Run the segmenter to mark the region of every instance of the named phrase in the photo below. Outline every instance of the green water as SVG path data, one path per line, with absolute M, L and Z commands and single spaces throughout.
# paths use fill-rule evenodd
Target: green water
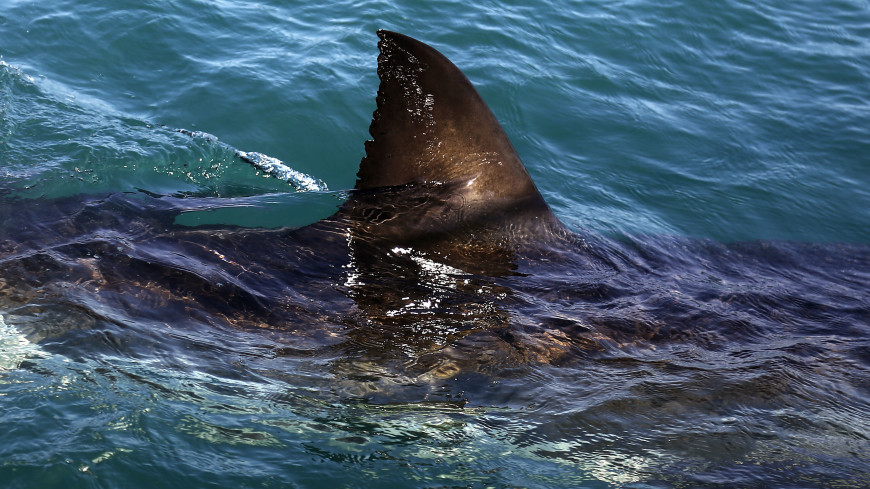
M 868 104 L 867 8 L 859 2 L 670 4 L 593 2 L 470 6 L 448 3 L 290 5 L 197 3 L 174 6 L 12 2 L 2 12 L 3 150 L 5 188 L 37 185 L 27 197 L 138 188 L 161 193 L 186 192 L 248 194 L 285 190 L 280 184 L 259 179 L 227 154 L 154 129 L 149 123 L 205 131 L 236 148 L 269 154 L 341 191 L 352 186 L 377 89 L 374 29 L 388 28 L 415 35 L 444 50 L 470 76 L 503 123 L 542 191 L 563 219 L 579 227 L 623 233 L 669 233 L 737 240 L 768 238 L 816 241 L 868 241 Z
M 0 206 L 28 206 L 36 200 L 113 193 L 228 199 L 220 211 L 184 214 L 177 222 L 188 225 L 304 226 L 330 214 L 353 186 L 377 91 L 375 29 L 387 27 L 434 45 L 464 70 L 499 118 L 546 200 L 569 227 L 610 236 L 685 235 L 725 242 L 765 240 L 870 244 L 870 5 L 865 1 L 793 2 L 548 1 L 535 3 L 397 2 L 36 2 L 0 0 Z M 721 443 L 692 449 L 690 439 L 674 439 L 675 450 L 650 447 L 603 422 L 587 432 L 571 422 L 591 401 L 561 397 L 567 373 L 544 367 L 534 374 L 542 384 L 524 389 L 522 378 L 467 380 L 465 386 L 482 390 L 513 381 L 512 397 L 476 403 L 473 390 L 429 394 L 426 402 L 380 404 L 358 393 L 322 385 L 315 376 L 322 366 L 313 360 L 275 358 L 267 374 L 246 367 L 246 352 L 222 352 L 219 332 L 211 350 L 188 352 L 161 346 L 163 334 L 178 340 L 186 334 L 167 330 L 127 338 L 108 327 L 102 351 L 79 347 L 76 332 L 92 324 L 76 310 L 40 310 L 0 324 L 0 487 L 668 487 L 681 485 L 676 473 L 705 474 L 690 480 L 724 488 L 731 479 L 748 488 L 831 485 L 841 472 L 844 486 L 867 484 L 866 439 L 839 437 L 831 427 L 827 459 L 818 463 L 818 442 L 772 431 L 754 442 L 750 457 L 734 462 L 728 455 L 740 441 L 724 417 L 708 430 L 723 433 Z M 261 152 L 326 183 L 327 191 L 304 192 L 237 159 L 236 150 Z M 866 435 L 867 387 L 859 385 L 847 394 L 864 401 L 819 421 L 846 418 Z M 68 332 L 60 339 L 24 338 L 16 328 L 28 321 L 52 323 Z M 867 358 L 830 368 L 867 374 Z M 136 358 L 119 345 L 136 340 L 151 352 Z M 191 138 L 175 128 L 206 132 L 220 139 Z M 806 445 L 813 448 L 804 460 L 793 454 Z M 660 415 L 680 418 L 673 406 Z

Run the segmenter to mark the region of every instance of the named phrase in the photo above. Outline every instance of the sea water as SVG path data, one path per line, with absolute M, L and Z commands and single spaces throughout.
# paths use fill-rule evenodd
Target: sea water
M 867 1 L 789 2 L 780 0 L 691 2 L 609 1 L 476 2 L 116 2 L 0 0 L 0 206 L 12 207 L 79 196 L 121 194 L 210 199 L 220 207 L 177 217 L 186 226 L 304 226 L 331 214 L 353 186 L 375 100 L 378 27 L 421 38 L 443 52 L 467 74 L 498 117 L 552 210 L 573 229 L 613 238 L 645 236 L 691 237 L 725 243 L 762 240 L 867 245 L 870 241 L 870 9 Z M 314 375 L 321 367 L 299 359 L 277 362 L 286 374 L 262 376 L 245 367 L 249 352 L 223 350 L 219 331 L 209 345 L 198 339 L 181 351 L 185 333 L 168 331 L 175 348 L 161 347 L 161 336 L 132 328 L 130 338 L 107 330 L 103 348 L 75 343 L 94 320 L 78 310 L 22 308 L 28 298 L 3 296 L 0 307 L 0 487 L 658 487 L 738 484 L 747 487 L 867 487 L 870 429 L 870 354 L 844 363 L 811 365 L 855 381 L 829 384 L 832 394 L 850 401 L 819 412 L 814 431 L 760 424 L 751 435 L 741 437 L 742 422 L 727 415 L 691 427 L 707 442 L 720 432 L 718 444 L 693 445 L 686 431 L 676 430 L 671 445 L 661 442 L 668 434 L 651 422 L 629 432 L 617 421 L 585 425 L 583 415 L 602 400 L 578 397 L 571 383 L 620 383 L 622 379 L 570 376 L 542 367 L 512 380 L 510 400 L 465 393 L 439 402 L 377 402 L 377 396 L 328 391 Z M 693 413 L 686 403 L 664 403 L 640 390 L 635 401 L 651 418 L 676 422 Z M 241 160 L 240 152 L 285 165 L 276 173 Z M 789 405 L 776 405 L 758 416 L 790 417 Z

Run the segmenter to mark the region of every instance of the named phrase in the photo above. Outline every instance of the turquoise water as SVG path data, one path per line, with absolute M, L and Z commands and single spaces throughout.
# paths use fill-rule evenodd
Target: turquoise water
M 870 9 L 866 1 L 794 2 L 587 2 L 553 1 L 536 3 L 384 2 L 281 3 L 277 2 L 0 2 L 0 207 L 23 209 L 60 199 L 113 194 L 218 199 L 220 210 L 186 212 L 177 222 L 187 225 L 301 226 L 330 215 L 353 186 L 375 100 L 378 27 L 406 33 L 433 45 L 463 69 L 496 114 L 553 211 L 573 229 L 623 239 L 652 236 L 705 238 L 724 243 L 762 240 L 867 245 L 870 241 Z M 107 327 L 99 322 L 116 314 L 85 303 L 84 309 L 51 307 L 20 313 L 21 297 L 0 301 L 0 484 L 4 487 L 614 487 L 728 486 L 730 480 L 749 487 L 865 486 L 868 482 L 868 356 L 812 364 L 811 372 L 834 372 L 823 388 L 850 401 L 847 408 L 819 409 L 816 432 L 768 426 L 762 413 L 751 442 L 740 436 L 744 420 L 723 414 L 692 425 L 684 405 L 640 399 L 632 411 L 644 421 L 640 434 L 596 411 L 594 424 L 578 414 L 601 406 L 578 396 L 592 381 L 554 367 L 536 369 L 527 377 L 472 378 L 453 390 L 440 386 L 415 399 L 380 397 L 355 385 L 337 387 L 319 377 L 332 359 L 278 356 L 263 361 L 254 333 L 198 330 Z M 324 183 L 328 190 L 304 192 L 241 161 L 235 151 L 258 151 Z M 849 292 L 859 297 L 855 324 L 867 324 L 867 295 L 855 284 Z M 656 432 L 654 421 L 662 417 L 687 423 L 684 429 Z M 719 435 L 692 446 L 692 429 Z M 729 404 L 713 392 L 701 404 Z M 177 127 L 217 136 L 191 138 Z M 832 380 L 840 374 L 858 379 L 847 385 Z M 248 344 L 250 351 L 232 351 L 226 344 Z

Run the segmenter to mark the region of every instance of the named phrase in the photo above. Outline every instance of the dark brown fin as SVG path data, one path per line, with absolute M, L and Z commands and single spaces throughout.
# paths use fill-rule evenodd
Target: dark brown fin
M 366 155 L 361 162 L 356 189 L 365 190 L 382 187 L 435 182 L 461 184 L 466 202 L 471 205 L 478 203 L 485 207 L 516 201 L 532 202 L 546 206 L 504 131 L 490 110 L 465 75 L 443 55 L 431 47 L 412 38 L 392 32 L 380 30 L 378 73 L 381 80 L 370 130 L 373 140 L 366 142 Z

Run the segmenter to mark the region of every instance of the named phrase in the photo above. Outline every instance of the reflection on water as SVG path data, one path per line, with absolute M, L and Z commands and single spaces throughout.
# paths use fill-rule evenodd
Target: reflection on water
M 268 478 L 292 469 L 303 483 L 339 469 L 345 479 L 376 477 L 390 487 L 440 477 L 447 484 L 546 486 L 647 484 L 652 486 L 746 484 L 866 485 L 870 364 L 870 310 L 863 285 L 870 276 L 870 251 L 862 246 L 761 243 L 730 245 L 668 237 L 620 243 L 593 236 L 569 236 L 517 252 L 507 273 L 470 273 L 446 256 L 419 248 L 382 243 L 349 232 L 344 222 L 330 220 L 299 230 L 191 229 L 171 224 L 185 201 L 116 195 L 103 198 L 42 201 L 4 216 L 5 243 L 0 261 L 4 381 L 38 386 L 56 409 L 73 413 L 58 425 L 33 427 L 33 435 L 50 439 L 71 428 L 101 442 L 74 461 L 80 473 L 108 474 L 129 466 L 145 442 L 175 447 L 165 456 L 187 461 L 167 466 L 235 477 L 235 457 L 260 460 L 251 473 Z M 36 462 L 48 465 L 81 449 L 69 438 Z M 23 469 L 33 463 L 13 456 L 8 463 Z M 299 469 L 315 461 L 323 468 Z

